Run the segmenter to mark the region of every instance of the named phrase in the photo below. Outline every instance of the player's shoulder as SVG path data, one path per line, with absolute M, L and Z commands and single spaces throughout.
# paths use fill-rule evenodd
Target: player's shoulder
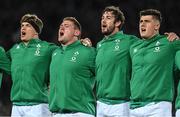
M 40 43 L 45 45 L 49 46 L 56 45 L 54 43 L 46 41 L 43 40 L 43 42 L 41 39 Z
M 87 46 L 82 44 L 80 44 L 81 48 L 82 48 L 87 51 L 91 51 L 96 49 L 95 48 L 91 46 Z
M 50 48 L 54 48 L 55 50 L 58 46 L 54 43 L 45 41 L 41 41 L 41 44 L 45 47 Z
M 1 46 L 0 45 L 0 50 L 1 52 L 5 52 L 4 48 Z
M 20 47 L 21 43 L 15 43 L 11 48 L 11 50 L 15 49 Z
M 96 49 L 94 47 L 90 46 L 91 47 L 87 46 L 86 46 L 81 43 L 80 44 L 80 50 L 84 51 L 88 53 L 95 53 L 96 51 Z
M 131 34 L 124 34 L 124 38 L 125 37 L 131 40 L 137 40 L 140 39 L 136 36 Z

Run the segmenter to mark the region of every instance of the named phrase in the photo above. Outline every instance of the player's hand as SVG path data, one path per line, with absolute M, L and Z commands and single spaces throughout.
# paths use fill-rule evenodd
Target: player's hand
M 170 41 L 179 40 L 179 36 L 175 33 L 173 32 L 166 32 L 163 34 L 167 35 L 168 40 Z
M 92 43 L 90 39 L 88 38 L 83 38 L 85 39 L 80 39 L 81 43 L 85 46 L 92 47 Z

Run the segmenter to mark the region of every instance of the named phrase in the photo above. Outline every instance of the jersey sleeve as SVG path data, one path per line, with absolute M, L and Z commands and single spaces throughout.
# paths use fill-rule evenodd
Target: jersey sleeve
M 139 40 L 141 40 L 139 38 L 133 35 L 131 35 L 130 40 L 130 45 L 132 45 L 133 44 Z
M 51 54 L 52 55 L 54 51 L 55 50 L 59 47 L 58 46 L 52 43 L 50 43 L 49 47 Z
M 0 87 L 1 89 L 2 79 L 2 72 L 0 72 Z
M 176 51 L 174 52 L 180 51 L 180 40 L 176 40 L 172 42 L 170 42 L 173 47 L 173 49 Z
M 175 62 L 175 63 L 178 69 L 180 70 L 180 51 L 178 51 L 177 53 L 176 51 Z
M 96 49 L 92 47 L 91 46 L 91 50 L 89 54 L 89 61 L 88 62 L 90 66 L 90 70 L 91 70 L 94 76 L 95 76 L 95 63 L 96 53 Z
M 11 65 L 10 60 L 7 55 L 5 51 L 1 46 L 0 49 L 0 69 L 1 71 L 5 71 L 6 73 L 10 74 Z

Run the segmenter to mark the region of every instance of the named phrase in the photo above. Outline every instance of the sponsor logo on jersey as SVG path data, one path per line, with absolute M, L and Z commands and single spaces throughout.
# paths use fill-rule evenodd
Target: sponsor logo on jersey
M 72 62 L 76 62 L 77 58 L 79 54 L 79 52 L 78 51 L 74 52 L 74 53 L 70 60 Z
M 99 48 L 103 45 L 100 44 L 98 44 L 98 48 Z
M 56 52 L 52 54 L 54 55 L 52 56 L 56 56 L 57 54 L 57 52 Z
M 40 50 L 41 46 L 42 45 L 38 44 L 35 46 L 37 47 L 35 52 L 34 55 L 36 56 L 40 56 Z
M 155 45 L 154 52 L 160 52 L 160 48 L 159 45 L 160 47 L 160 42 L 158 40 Z
M 119 46 L 120 41 L 121 40 L 117 39 L 113 42 L 115 42 L 114 51 L 119 51 L 120 47 Z
M 135 53 L 139 50 L 136 48 L 135 48 L 133 49 L 133 53 Z
M 18 45 L 17 44 L 16 49 L 19 49 L 21 47 Z

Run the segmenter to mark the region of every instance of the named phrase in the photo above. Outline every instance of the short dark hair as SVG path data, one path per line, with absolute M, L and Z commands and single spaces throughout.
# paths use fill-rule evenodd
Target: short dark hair
M 112 12 L 112 13 L 115 17 L 115 22 L 120 21 L 121 21 L 121 24 L 119 28 L 121 28 L 123 25 L 125 21 L 125 17 L 123 13 L 119 8 L 119 7 L 112 6 L 109 6 L 105 7 L 105 8 L 102 13 L 102 15 L 106 12 Z
M 142 16 L 151 15 L 161 23 L 162 22 L 162 18 L 161 13 L 159 10 L 153 9 L 148 9 L 140 11 L 140 18 Z
M 81 33 L 81 25 L 78 20 L 74 17 L 65 17 L 63 20 L 63 21 L 67 20 L 73 22 L 75 26 L 75 28 L 77 28 Z M 81 38 L 81 34 L 77 37 L 80 39 Z
M 43 23 L 41 19 L 40 18 L 39 19 L 37 15 L 33 14 L 26 14 L 23 16 L 22 17 L 20 21 L 21 25 L 23 22 L 27 22 L 31 24 L 36 31 L 37 33 L 41 33 L 43 27 Z

